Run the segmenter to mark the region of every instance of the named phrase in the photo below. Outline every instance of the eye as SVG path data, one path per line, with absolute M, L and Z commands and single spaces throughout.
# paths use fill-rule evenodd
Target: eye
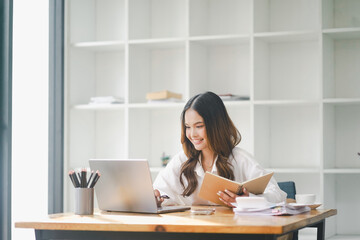
M 201 128 L 205 126 L 203 125 L 198 125 L 197 128 Z

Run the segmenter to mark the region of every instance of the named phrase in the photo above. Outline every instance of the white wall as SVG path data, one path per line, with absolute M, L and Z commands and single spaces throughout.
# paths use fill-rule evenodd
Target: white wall
M 46 215 L 48 209 L 47 205 L 48 181 L 48 88 L 48 39 L 49 5 L 48 0 L 13 0 L 13 85 L 12 156 L 12 222 L 14 227 L 14 222 Z M 28 229 L 16 229 L 13 227 L 12 232 L 12 240 L 35 239 L 34 230 Z

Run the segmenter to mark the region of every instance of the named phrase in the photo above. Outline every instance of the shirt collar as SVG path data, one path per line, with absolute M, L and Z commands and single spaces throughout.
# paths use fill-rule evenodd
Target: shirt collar
M 197 175 L 201 177 L 202 177 L 206 174 L 205 173 L 201 163 L 201 154 L 199 154 L 199 158 L 196 165 L 194 170 Z M 217 173 L 216 163 L 218 158 L 218 157 L 217 155 L 214 161 L 214 163 L 212 167 L 211 173 Z

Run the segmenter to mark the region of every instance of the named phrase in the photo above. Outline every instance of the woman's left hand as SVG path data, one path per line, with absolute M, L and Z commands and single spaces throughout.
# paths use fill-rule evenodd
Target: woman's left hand
M 243 193 L 242 195 L 238 195 L 226 189 L 224 190 L 226 191 L 220 191 L 217 193 L 219 197 L 219 200 L 223 202 L 226 205 L 233 208 L 234 207 L 235 207 L 232 203 L 236 202 L 236 198 L 239 197 L 248 197 L 249 195 L 248 191 L 244 188 L 243 189 Z

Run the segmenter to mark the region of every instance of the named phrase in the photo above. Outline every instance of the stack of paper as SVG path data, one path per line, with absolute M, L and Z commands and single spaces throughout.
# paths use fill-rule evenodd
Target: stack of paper
M 306 206 L 297 207 L 297 206 L 290 205 L 284 202 L 281 203 L 267 206 L 259 208 L 247 208 L 237 207 L 233 209 L 234 213 L 237 215 L 262 215 L 262 216 L 266 215 L 270 216 L 287 215 L 294 215 L 310 211 L 310 207 Z

